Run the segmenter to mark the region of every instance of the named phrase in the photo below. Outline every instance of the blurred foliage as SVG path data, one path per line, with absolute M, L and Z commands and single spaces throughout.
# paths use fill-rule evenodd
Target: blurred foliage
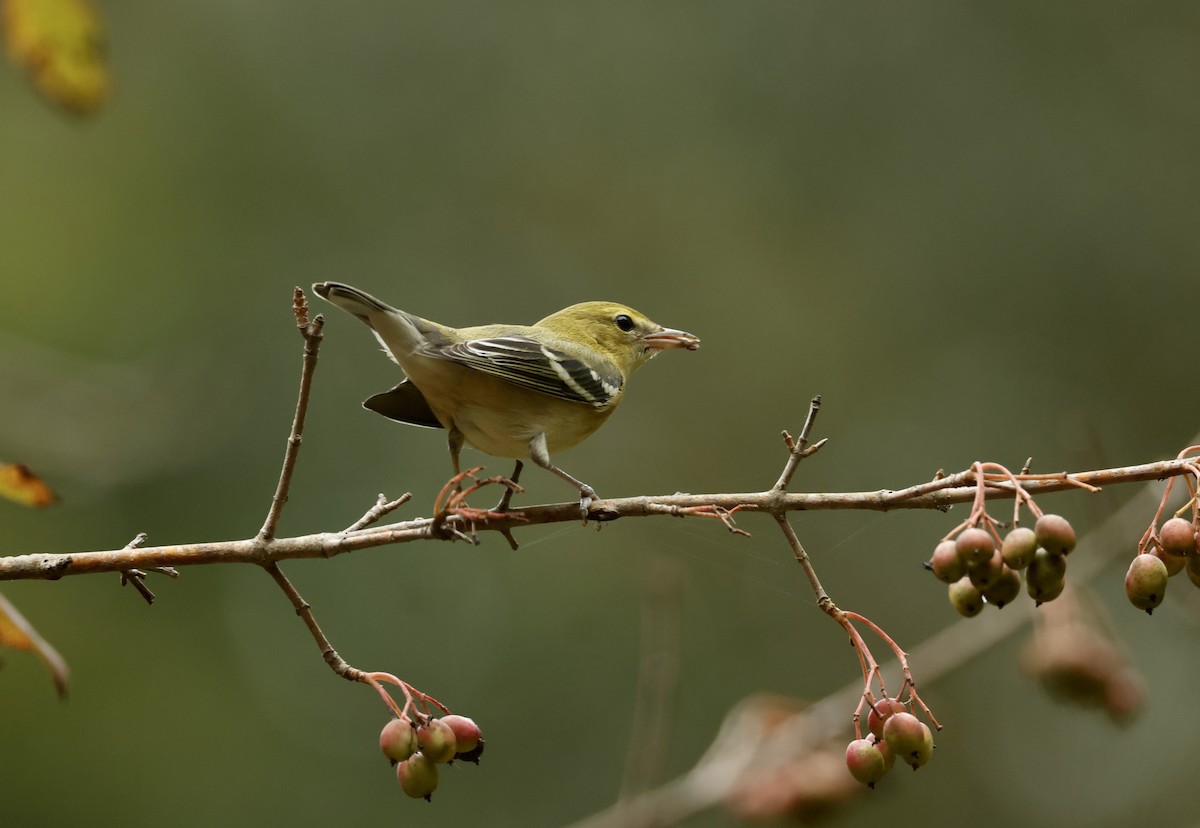
M 65 697 L 69 686 L 69 668 L 61 656 L 37 631 L 9 601 L 0 594 L 0 648 L 32 652 L 41 660 L 50 674 L 56 689 L 61 697 Z
M 4 40 L 9 54 L 14 61 L 25 68 L 38 91 L 48 100 L 77 115 L 93 114 L 106 102 L 111 92 L 111 75 L 105 56 L 105 40 L 103 26 L 90 0 L 4 0 L 0 3 Z
M 1200 389 L 1188 369 L 1198 265 L 1200 11 L 1191 3 L 681 3 L 212 3 L 103 4 L 120 95 L 84 124 L 53 117 L 16 71 L 1 72 L 0 453 L 36 467 L 64 499 L 52 512 L 3 505 L 2 553 L 118 548 L 143 530 L 152 544 L 243 537 L 262 524 L 290 424 L 301 348 L 289 311 L 292 285 L 337 278 L 446 324 L 533 320 L 577 300 L 615 299 L 704 338 L 691 359 L 658 360 L 638 375 L 622 412 L 562 462 L 605 495 L 767 488 L 784 461 L 780 429 L 797 429 L 814 392 L 826 399 L 816 432 L 832 442 L 799 470 L 797 489 L 895 488 L 984 458 L 1045 471 L 1173 457 L 1195 431 Z M 527 530 L 515 554 L 503 543 L 405 546 L 286 566 L 342 654 L 358 666 L 395 672 L 481 724 L 489 744 L 482 767 L 450 768 L 432 805 L 405 799 L 375 747 L 386 714 L 370 690 L 334 678 L 271 580 L 251 568 L 202 567 L 158 584 L 152 609 L 113 575 L 5 585 L 4 592 L 73 665 L 72 699 L 60 704 L 33 658 L 6 658 L 1 686 L 0 761 L 7 824 L 244 825 L 387 819 L 434 825 L 560 825 L 609 805 L 623 782 L 639 657 L 641 608 L 664 561 L 678 573 L 681 672 L 663 778 L 685 770 L 703 750 L 726 709 L 755 690 L 816 699 L 858 674 L 841 633 L 821 615 L 773 525 L 745 517 L 746 541 L 710 521 L 648 520 Z M 1194 724 L 1179 718 L 1177 700 L 1195 686 L 1198 597 L 1178 591 L 1152 619 L 1125 606 L 1119 567 L 1097 582 L 1149 683 L 1147 713 L 1121 732 L 1097 715 L 1055 706 L 1016 670 L 1017 640 L 922 692 L 946 726 L 928 769 L 890 779 L 842 821 L 863 826 L 902 812 L 909 821 L 1119 826 L 1152 811 L 1164 826 L 1194 819 L 1183 788 Z M 400 517 L 424 513 L 449 472 L 443 438 L 362 412 L 358 401 L 395 383 L 396 372 L 357 321 L 330 312 L 298 475 L 280 532 L 296 534 L 348 526 L 383 492 L 416 494 Z M 911 646 L 952 619 L 943 588 L 918 567 L 958 513 L 798 514 L 794 522 L 830 593 Z M 1082 531 L 1126 497 L 1114 490 L 1050 498 Z M 561 483 L 531 469 L 527 502 L 562 499 Z M 732 817 L 710 813 L 694 825 L 730 825 Z
M 56 502 L 56 496 L 51 488 L 25 465 L 18 463 L 0 463 L 0 497 L 33 508 L 42 508 L 52 505 Z

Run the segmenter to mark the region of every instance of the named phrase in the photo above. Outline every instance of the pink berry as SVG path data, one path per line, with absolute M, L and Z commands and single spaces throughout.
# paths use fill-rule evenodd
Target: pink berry
M 1192 524 L 1183 518 L 1176 517 L 1167 520 L 1159 530 L 1159 534 L 1163 549 L 1167 554 L 1177 556 L 1186 556 L 1197 551 L 1196 531 Z
M 962 531 L 955 540 L 958 555 L 969 568 L 987 561 L 991 558 L 995 550 L 995 542 L 991 534 L 982 528 L 972 527 Z

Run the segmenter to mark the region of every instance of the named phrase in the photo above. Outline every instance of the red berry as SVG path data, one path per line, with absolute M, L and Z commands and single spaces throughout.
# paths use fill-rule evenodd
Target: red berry
M 1188 558 L 1168 553 L 1159 548 L 1154 548 L 1152 554 L 1162 560 L 1167 569 L 1168 577 L 1173 577 L 1183 570 L 1187 564 Z
M 1191 523 L 1183 518 L 1175 517 L 1166 521 L 1159 531 L 1159 535 L 1163 549 L 1167 554 L 1177 556 L 1186 556 L 1197 552 L 1197 542 L 1195 529 Z
M 882 739 L 884 722 L 895 713 L 906 711 L 906 706 L 898 699 L 892 698 L 878 699 L 870 709 L 868 715 L 868 727 L 871 733 Z
M 475 750 L 482 737 L 481 730 L 472 719 L 457 715 L 448 715 L 441 718 L 442 723 L 448 726 L 454 733 L 457 754 L 468 754 Z
M 940 543 L 936 546 L 929 563 L 929 567 L 937 578 L 946 583 L 952 583 L 966 574 L 966 566 L 958 555 L 955 542 L 947 540 Z
M 886 762 L 883 755 L 873 742 L 868 739 L 857 739 L 850 742 L 846 750 L 845 758 L 847 767 L 855 779 L 871 788 L 887 773 Z
M 876 747 L 884 757 L 886 771 L 890 771 L 894 765 L 895 761 L 895 755 L 882 736 L 873 736 L 871 738 Z

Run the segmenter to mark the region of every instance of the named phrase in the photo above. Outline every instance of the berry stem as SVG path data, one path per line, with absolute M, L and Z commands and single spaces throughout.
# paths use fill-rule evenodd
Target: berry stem
M 901 694 L 906 687 L 909 692 L 910 700 L 916 702 L 938 731 L 942 727 L 929 708 L 920 697 L 913 679 L 906 652 L 880 627 L 868 618 L 856 612 L 844 611 L 846 618 L 851 621 L 857 621 L 864 624 L 887 644 L 896 657 L 904 678 L 904 685 L 901 689 Z

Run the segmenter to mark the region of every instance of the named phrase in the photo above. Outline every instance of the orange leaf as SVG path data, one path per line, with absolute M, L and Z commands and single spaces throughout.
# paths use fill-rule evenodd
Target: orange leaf
M 102 23 L 90 0 L 0 0 L 3 4 L 4 39 L 11 59 L 26 69 L 39 93 L 77 115 L 92 114 L 107 100 L 111 92 L 111 74 L 105 55 L 105 38 Z
M 42 638 L 32 626 L 9 601 L 0 594 L 0 646 L 18 650 L 34 651 L 46 666 L 50 673 L 60 696 L 65 698 L 70 675 L 70 670 L 62 656 L 47 642 Z
M 56 502 L 57 497 L 47 484 L 34 474 L 23 464 L 0 463 L 0 496 L 31 507 L 46 507 Z

